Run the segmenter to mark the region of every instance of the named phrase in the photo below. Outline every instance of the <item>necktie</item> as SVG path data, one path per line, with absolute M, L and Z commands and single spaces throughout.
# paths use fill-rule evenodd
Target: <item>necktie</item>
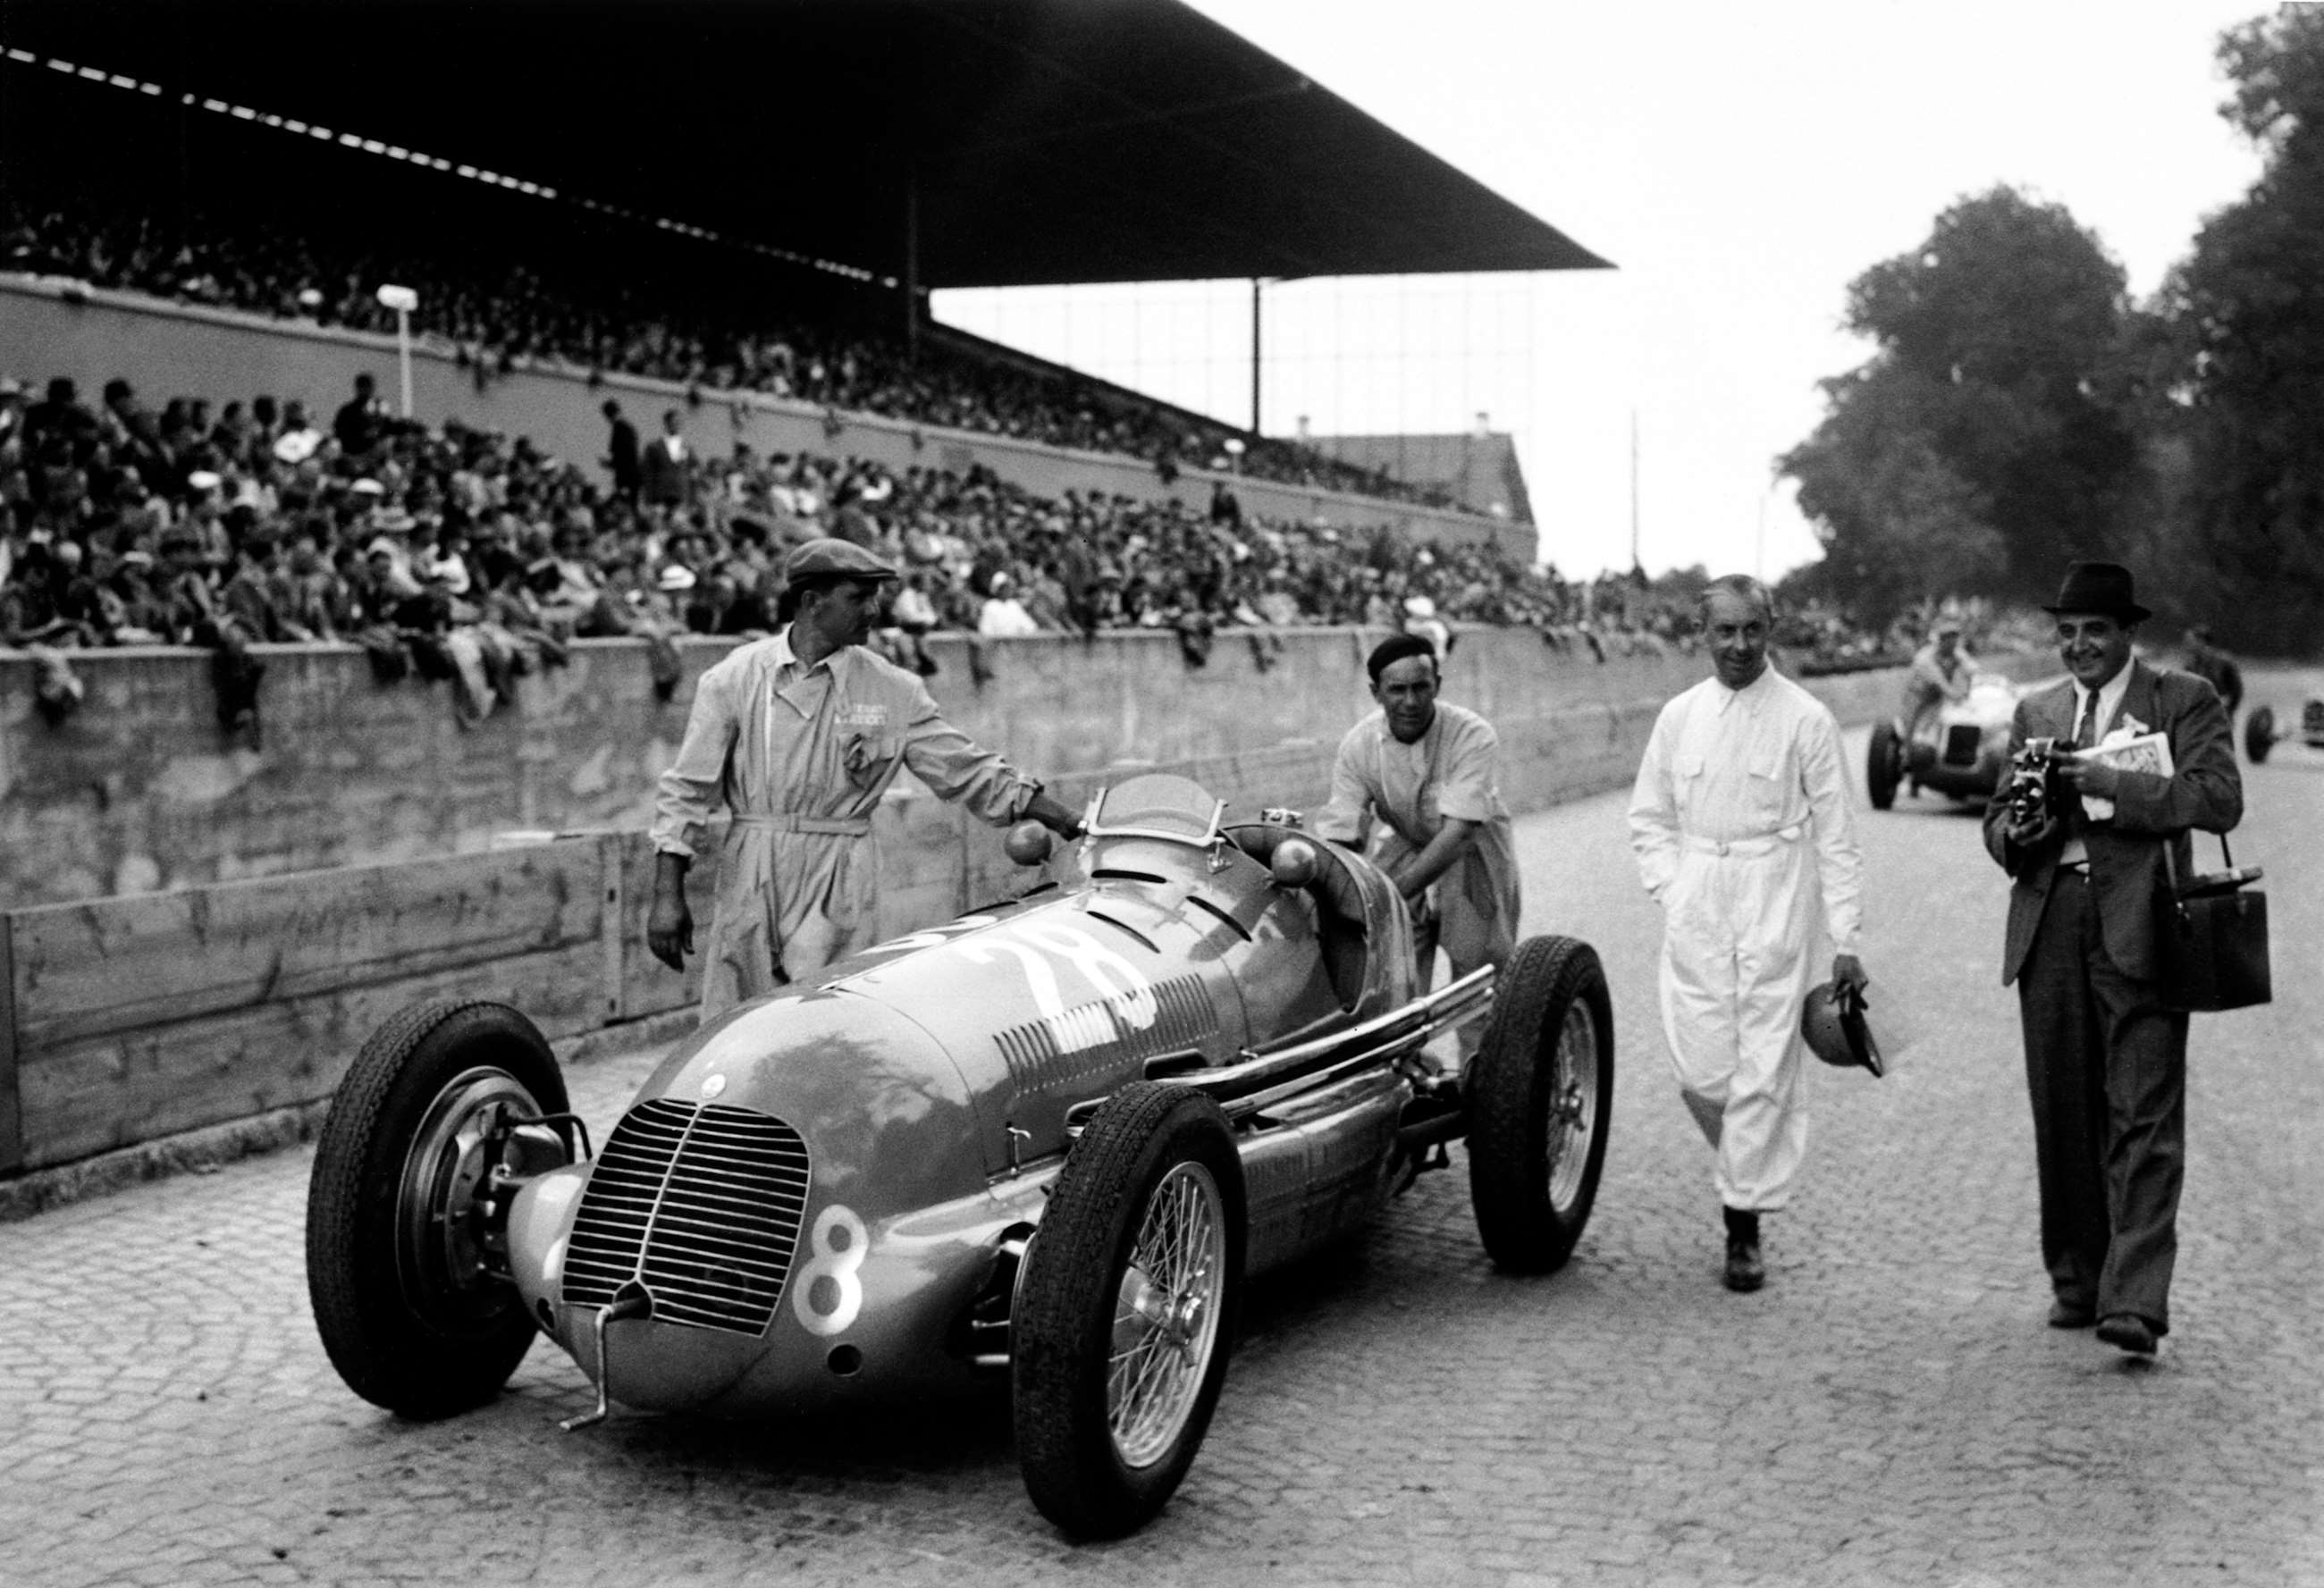
M 2088 749 L 2095 744 L 2095 721 L 2098 701 L 2097 693 L 2093 691 L 2085 697 L 2072 744 L 2076 749 Z

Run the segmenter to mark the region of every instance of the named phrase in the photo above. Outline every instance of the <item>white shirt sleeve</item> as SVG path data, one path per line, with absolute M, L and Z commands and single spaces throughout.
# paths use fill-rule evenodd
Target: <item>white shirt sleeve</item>
M 1360 726 L 1344 737 L 1336 754 L 1332 775 L 1332 794 L 1329 804 L 1311 823 L 1316 836 L 1351 847 L 1360 841 L 1370 802 L 1370 791 L 1359 761 L 1363 752 Z
M 1672 783 L 1672 742 L 1676 738 L 1679 704 L 1675 700 L 1664 707 L 1652 730 L 1633 789 L 1627 819 L 1642 883 L 1650 895 L 1658 900 L 1677 872 L 1681 847 L 1676 803 Z
M 1837 722 L 1828 711 L 1818 711 L 1802 726 L 1800 740 L 1800 766 L 1803 790 L 1810 803 L 1826 923 L 1837 954 L 1858 954 L 1861 932 L 1861 854 L 1855 831 L 1851 793 L 1844 770 L 1842 745 Z
M 693 858 L 713 809 L 724 793 L 729 758 L 740 730 L 734 691 L 740 680 L 738 669 L 721 664 L 706 672 L 699 681 L 678 756 L 659 780 L 655 818 L 650 834 L 656 851 Z

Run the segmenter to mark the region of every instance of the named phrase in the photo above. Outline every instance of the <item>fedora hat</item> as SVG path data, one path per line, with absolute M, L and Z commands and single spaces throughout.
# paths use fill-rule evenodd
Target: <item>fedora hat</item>
M 2069 565 L 2057 601 L 2042 609 L 2054 615 L 2065 613 L 2084 613 L 2112 617 L 2128 624 L 2142 621 L 2152 614 L 2135 600 L 2133 574 L 2121 565 L 2101 562 L 2078 562 Z

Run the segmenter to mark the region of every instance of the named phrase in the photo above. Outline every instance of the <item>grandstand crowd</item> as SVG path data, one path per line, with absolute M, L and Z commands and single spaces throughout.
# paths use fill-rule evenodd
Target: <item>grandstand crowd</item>
M 1547 569 L 1517 567 L 1481 547 L 1407 544 L 1388 533 L 1250 517 L 1222 485 L 1204 506 L 1093 494 L 1038 497 L 978 467 L 965 473 L 809 454 L 663 455 L 659 473 L 614 469 L 613 482 L 502 433 L 395 418 L 364 375 L 334 411 L 263 395 L 218 405 L 183 396 L 151 407 L 126 379 L 109 381 L 94 403 L 61 377 L 35 391 L 0 377 L 0 645 L 45 649 L 174 643 L 218 651 L 221 720 L 254 722 L 257 643 L 349 640 L 364 645 L 384 676 L 412 669 L 457 680 L 466 710 L 484 712 L 531 666 L 559 663 L 571 638 L 637 635 L 657 645 L 658 677 L 675 682 L 674 636 L 767 633 L 782 620 L 780 565 L 790 546 L 826 533 L 862 544 L 905 571 L 881 642 L 899 662 L 934 673 L 924 637 L 943 630 L 991 638 L 1141 627 L 1176 632 L 1191 665 L 1204 663 L 1218 632 L 1328 623 L 1416 629 L 1448 643 L 1455 623 L 1532 626 L 1552 644 L 1596 657 L 1692 645 L 1690 603 L 1618 577 L 1569 585 Z M 1792 620 L 1796 654 L 1840 660 L 1870 642 L 1813 613 Z
M 1183 464 L 1238 470 L 1268 480 L 1448 507 L 1458 506 L 1443 490 L 1405 482 L 1286 440 L 1241 438 L 1224 427 L 1058 371 L 1044 375 L 930 338 L 910 357 L 899 338 L 772 317 L 760 298 L 703 290 L 675 298 L 632 278 L 593 271 L 577 262 L 512 263 L 459 251 L 428 252 L 334 235 L 327 228 L 220 223 L 167 227 L 148 212 L 108 212 L 92 204 L 0 199 L 0 270 L 336 326 L 392 334 L 397 317 L 376 299 L 376 284 L 392 280 L 417 290 L 414 335 L 466 363 L 481 380 L 509 369 L 540 367 L 651 375 L 705 390 L 764 392 L 816 405 L 1148 460 L 1168 477 Z

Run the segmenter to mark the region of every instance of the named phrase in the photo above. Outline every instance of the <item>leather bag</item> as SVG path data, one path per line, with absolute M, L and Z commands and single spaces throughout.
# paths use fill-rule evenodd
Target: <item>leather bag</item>
M 2265 893 L 2255 886 L 2264 874 L 2260 867 L 2236 868 L 2224 835 L 2219 838 L 2227 870 L 2180 878 L 2167 842 L 2164 850 L 2170 893 L 2158 936 L 2163 1004 L 2173 1009 L 2200 1012 L 2220 1011 L 2265 1004 L 2273 999 Z

